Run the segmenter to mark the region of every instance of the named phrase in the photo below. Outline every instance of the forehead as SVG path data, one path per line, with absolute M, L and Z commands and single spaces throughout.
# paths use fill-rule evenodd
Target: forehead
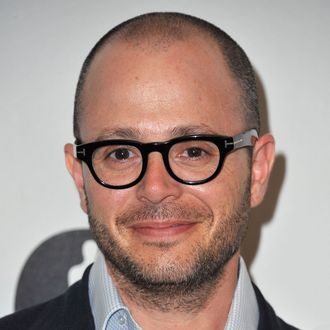
M 82 104 L 83 109 L 80 124 L 82 140 L 91 141 L 99 137 L 100 133 L 117 129 L 134 128 L 143 135 L 142 139 L 154 138 L 165 139 L 172 136 L 165 136 L 166 132 L 175 131 L 175 127 L 204 127 L 205 133 L 231 134 L 242 129 L 244 124 L 240 114 L 240 95 L 239 90 L 217 45 L 200 37 L 192 37 L 187 40 L 174 42 L 165 46 L 145 44 L 134 45 L 124 42 L 115 41 L 106 46 L 95 58 L 90 68 L 83 91 Z

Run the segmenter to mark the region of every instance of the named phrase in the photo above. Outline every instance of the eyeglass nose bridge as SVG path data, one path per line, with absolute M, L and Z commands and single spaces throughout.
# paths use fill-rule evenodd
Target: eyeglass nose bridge
M 142 152 L 146 153 L 147 157 L 151 152 L 158 152 L 162 154 L 166 153 L 169 150 L 170 146 L 168 142 L 153 142 L 151 143 L 147 143 L 143 145 Z
M 170 143 L 164 142 L 152 142 L 154 143 L 150 143 L 144 144 L 143 148 L 140 151 L 142 155 L 143 161 L 143 167 L 141 173 L 139 177 L 139 181 L 142 180 L 147 170 L 148 164 L 149 155 L 154 152 L 156 152 L 160 153 L 162 157 L 163 163 L 168 173 L 172 178 L 176 179 L 175 175 L 171 169 L 169 162 L 169 151 L 171 147 Z

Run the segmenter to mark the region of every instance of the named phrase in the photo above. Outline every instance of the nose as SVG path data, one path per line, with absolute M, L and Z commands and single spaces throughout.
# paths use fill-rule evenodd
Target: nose
M 149 154 L 147 169 L 145 174 L 142 180 L 137 186 L 138 191 L 137 193 L 139 200 L 147 201 L 155 204 L 160 203 L 167 199 L 176 199 L 180 196 L 182 188 L 182 184 L 176 181 L 170 176 L 165 167 L 161 154 L 157 152 L 153 152 Z

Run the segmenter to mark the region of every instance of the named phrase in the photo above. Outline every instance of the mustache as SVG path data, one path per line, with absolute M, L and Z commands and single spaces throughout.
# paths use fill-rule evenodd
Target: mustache
M 159 205 L 145 204 L 141 206 L 130 208 L 117 216 L 116 219 L 116 224 L 128 226 L 138 222 L 140 223 L 144 221 L 156 220 L 159 221 L 165 221 L 169 219 L 173 219 L 185 221 L 197 222 L 208 221 L 213 219 L 213 214 L 210 209 L 201 206 L 185 205 L 174 203 L 164 203 L 166 204 Z

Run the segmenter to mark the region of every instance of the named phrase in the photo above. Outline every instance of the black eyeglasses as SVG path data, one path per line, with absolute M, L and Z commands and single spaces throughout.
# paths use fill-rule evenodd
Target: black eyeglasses
M 191 185 L 196 185 L 208 182 L 215 178 L 219 173 L 222 167 L 225 158 L 230 152 L 245 147 L 252 147 L 259 136 L 254 128 L 233 137 L 212 135 L 195 135 L 179 137 L 163 142 L 142 143 L 135 141 L 119 139 L 101 141 L 77 145 L 75 147 L 75 157 L 85 162 L 88 166 L 91 173 L 96 181 L 107 188 L 116 189 L 123 189 L 131 187 L 138 183 L 143 177 L 147 169 L 148 155 L 152 152 L 157 152 L 161 153 L 164 164 L 170 176 L 180 183 Z

